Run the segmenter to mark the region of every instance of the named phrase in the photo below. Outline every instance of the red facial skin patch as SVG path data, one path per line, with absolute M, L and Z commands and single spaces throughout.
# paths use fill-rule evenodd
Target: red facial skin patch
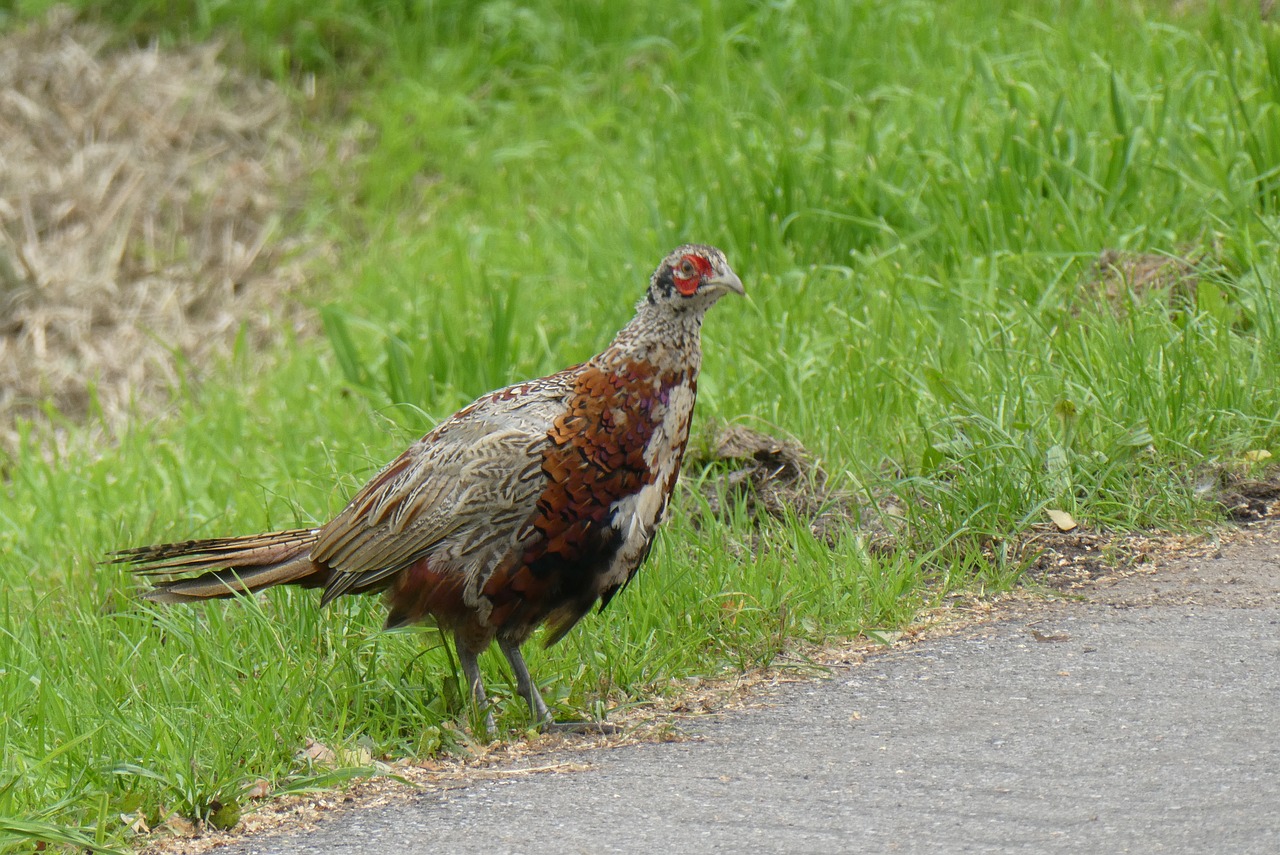
M 675 286 L 680 293 L 685 296 L 692 296 L 697 290 L 702 280 L 712 274 L 711 262 L 699 255 L 691 254 L 683 257 L 679 266 L 673 273 L 673 278 Z M 680 268 L 684 267 L 686 262 L 692 265 L 696 272 L 691 276 L 687 278 L 681 275 Z

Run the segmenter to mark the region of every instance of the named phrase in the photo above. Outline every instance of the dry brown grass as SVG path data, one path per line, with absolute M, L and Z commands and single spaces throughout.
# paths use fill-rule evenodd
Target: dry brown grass
M 1197 267 L 1204 259 L 1193 257 L 1188 258 L 1108 249 L 1102 252 L 1096 262 L 1092 279 L 1087 284 L 1088 290 L 1099 294 L 1118 316 L 1127 315 L 1133 298 L 1153 291 L 1167 291 L 1172 305 L 1182 307 L 1195 305 L 1199 275 Z
M 176 50 L 109 48 L 108 34 L 60 8 L 43 21 L 0 35 L 0 263 L 0 447 L 13 446 L 18 419 L 40 419 L 48 403 L 74 420 L 86 416 L 97 397 L 107 429 L 120 425 L 135 400 L 144 413 L 163 403 L 185 364 L 188 377 L 230 346 L 242 325 L 258 348 L 276 339 L 287 325 L 300 330 L 308 321 L 289 296 L 303 281 L 308 260 L 327 249 L 317 241 L 290 234 L 290 220 L 315 147 L 297 131 L 288 100 L 275 86 L 222 66 L 216 44 Z

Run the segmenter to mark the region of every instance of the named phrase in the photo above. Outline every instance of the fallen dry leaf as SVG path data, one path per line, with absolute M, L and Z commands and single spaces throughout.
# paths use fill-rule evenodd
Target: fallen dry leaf
M 308 738 L 303 749 L 299 750 L 295 755 L 298 759 L 312 762 L 317 765 L 333 767 L 352 767 L 367 766 L 372 763 L 372 755 L 370 749 L 362 745 L 358 745 L 353 749 L 342 748 L 334 749 L 322 743 Z
M 268 797 L 271 793 L 271 787 L 269 783 L 266 779 L 259 778 L 253 782 L 246 791 L 245 796 L 246 799 L 262 799 Z
M 196 828 L 195 824 L 186 818 L 176 813 L 172 813 L 162 821 L 160 827 L 166 830 L 175 836 L 180 837 L 193 837 L 196 833 Z
M 1071 531 L 1077 528 L 1078 524 L 1070 514 L 1064 511 L 1056 509 L 1046 509 L 1047 514 L 1059 531 L 1066 532 Z
M 336 753 L 326 745 L 317 741 L 308 738 L 304 747 L 295 755 L 302 760 L 307 760 L 320 765 L 332 765 L 336 759 Z

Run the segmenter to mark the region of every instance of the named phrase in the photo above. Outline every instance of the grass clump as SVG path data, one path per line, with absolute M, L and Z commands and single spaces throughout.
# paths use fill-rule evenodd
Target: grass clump
M 197 387 L 178 387 L 165 416 L 109 431 L 113 444 L 50 443 L 29 424 L 0 468 L 0 664 L 5 750 L 0 815 L 120 845 L 129 835 L 119 816 L 212 818 L 265 778 L 274 789 L 304 787 L 330 773 L 305 756 L 308 739 L 373 761 L 459 748 L 465 715 L 449 655 L 429 631 L 383 633 L 377 601 L 351 600 L 318 614 L 307 592 L 276 592 L 260 601 L 168 611 L 136 602 L 137 582 L 96 562 L 106 550 L 140 543 L 288 527 L 327 519 L 368 476 L 438 418 L 493 386 L 557 369 L 596 352 L 628 317 L 653 262 L 689 238 L 722 245 L 746 282 L 751 301 L 719 307 L 708 321 L 699 421 L 745 421 L 797 439 L 821 461 L 834 488 L 873 499 L 892 494 L 901 513 L 891 549 L 871 549 L 855 527 L 826 540 L 792 517 L 757 528 L 740 505 L 701 515 L 697 490 L 684 492 L 648 566 L 623 598 L 550 651 L 529 651 L 546 698 L 568 716 L 640 701 L 686 677 L 768 665 L 795 639 L 820 641 L 899 625 L 955 588 L 1003 589 L 1022 568 L 1005 544 L 1053 506 L 1095 529 L 1200 526 L 1217 513 L 1194 489 L 1194 472 L 1276 446 L 1280 395 L 1277 287 L 1280 35 L 1250 4 L 1156 8 L 1078 3 L 764 3 L 711 0 L 695 4 L 411 3 L 256 4 L 191 2 L 182 16 L 154 16 L 152 3 L 83 7 L 165 41 L 228 37 L 245 61 L 303 92 L 314 87 L 310 127 L 331 142 L 301 219 L 339 247 L 308 293 L 327 335 L 288 337 L 263 352 L 243 345 Z M 1169 257 L 1190 272 L 1177 284 L 1132 287 L 1132 267 L 1098 265 L 1103 253 Z M 506 727 L 524 727 L 523 709 L 497 657 L 483 661 Z M 0 845 L 40 836 L 0 821 Z

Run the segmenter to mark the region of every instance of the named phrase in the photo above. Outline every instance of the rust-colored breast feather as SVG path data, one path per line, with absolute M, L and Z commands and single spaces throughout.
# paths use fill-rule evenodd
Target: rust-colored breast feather
M 542 470 L 547 483 L 525 528 L 532 539 L 519 561 L 497 569 L 486 582 L 481 593 L 492 603 L 489 623 L 513 638 L 527 635 L 537 624 L 552 615 L 552 640 L 557 638 L 593 606 L 598 593 L 593 578 L 611 562 L 623 537 L 613 526 L 612 509 L 615 503 L 654 481 L 655 471 L 646 463 L 645 452 L 661 420 L 661 389 L 676 379 L 657 376 L 654 366 L 633 362 L 612 373 L 591 367 L 578 376 L 567 410 L 556 419 L 549 434 L 551 442 L 543 455 Z

